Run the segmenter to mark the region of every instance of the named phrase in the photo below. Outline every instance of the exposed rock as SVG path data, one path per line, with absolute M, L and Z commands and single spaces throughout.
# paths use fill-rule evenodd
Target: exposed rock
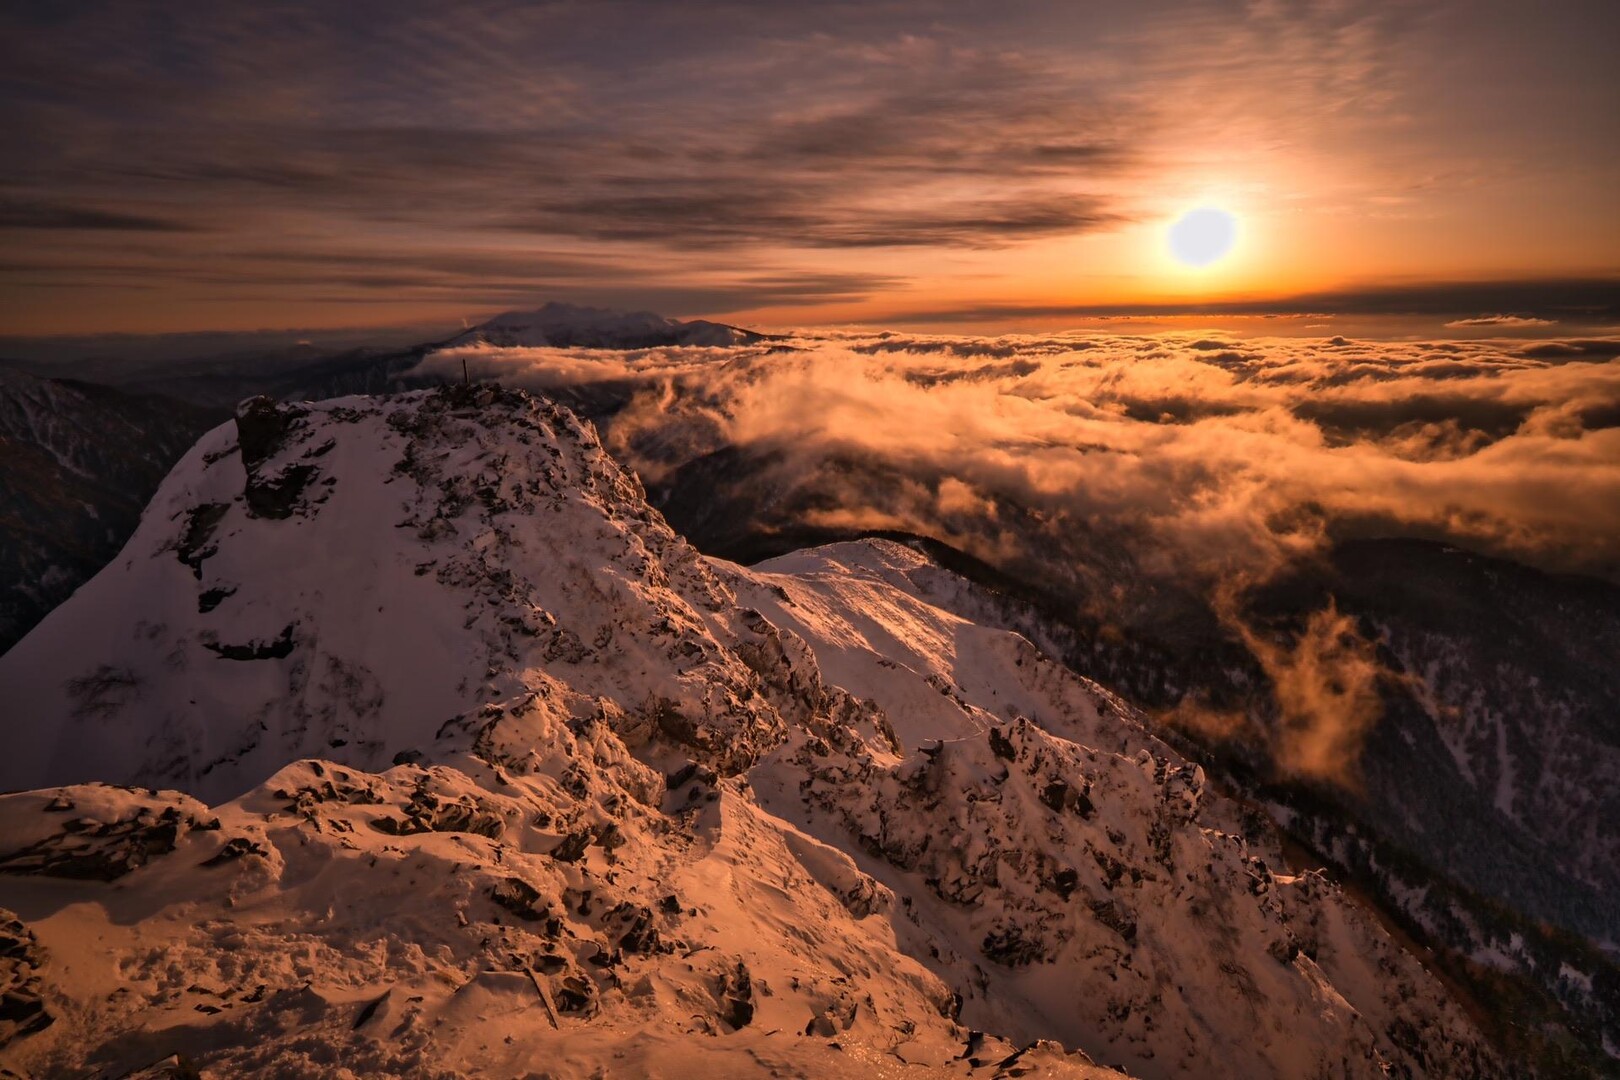
M 118 1080 L 203 1080 L 202 1075 L 187 1056 L 182 1054 L 173 1054 L 147 1066 L 122 1075 Z
M 542 903 L 543 894 L 522 879 L 513 877 L 504 880 L 491 888 L 490 897 L 494 902 L 522 919 L 533 921 L 541 920 L 549 917 L 549 908 Z
M 733 970 L 722 974 L 716 992 L 717 997 L 721 1004 L 721 1017 L 733 1030 L 745 1027 L 752 1021 L 755 1011 L 753 1001 L 754 993 L 750 974 L 745 964 L 739 960 Z
M 206 641 L 202 642 L 203 647 L 223 659 L 238 661 L 249 661 L 285 658 L 291 654 L 296 644 L 294 637 L 295 625 L 288 624 L 273 640 L 250 642 L 246 644 L 222 644 Z
M 203 561 L 217 552 L 217 546 L 212 541 L 216 530 L 230 508 L 229 503 L 213 502 L 199 504 L 186 509 L 184 516 L 184 527 L 174 546 L 175 553 L 180 562 L 190 567 L 195 575 L 201 578 Z
M 235 861 L 250 855 L 262 858 L 268 855 L 268 851 L 258 842 L 245 837 L 231 837 L 218 852 L 200 865 L 212 867 Z
M 0 907 L 0 1051 L 16 1040 L 49 1027 L 56 1019 L 46 1008 L 42 993 L 43 985 L 40 970 L 43 966 L 43 959 L 36 937 L 14 914 Z
M 269 397 L 260 395 L 243 401 L 237 408 L 235 418 L 238 446 L 242 463 L 250 474 L 283 447 L 289 434 L 307 414 L 307 410 L 298 406 L 281 404 Z
M 194 801 L 178 797 L 172 802 L 159 795 L 127 789 L 110 789 L 127 793 L 126 804 L 67 819 L 44 819 L 35 839 L 21 847 L 0 853 L 0 874 L 34 875 L 111 882 L 174 850 L 180 837 L 192 829 L 218 829 L 218 822 Z M 38 796 L 11 796 L 14 801 Z

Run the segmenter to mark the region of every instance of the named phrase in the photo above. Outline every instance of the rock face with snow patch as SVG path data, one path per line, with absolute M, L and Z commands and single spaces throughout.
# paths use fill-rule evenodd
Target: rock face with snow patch
M 626 1073 L 1095 1076 L 1121 1065 L 1137 1076 L 1497 1076 L 1504 1070 L 1444 989 L 1324 878 L 1289 870 L 1263 818 L 1208 791 L 1201 772 L 1150 735 L 1130 707 L 1008 632 L 979 627 L 932 604 L 915 582 L 944 574 L 907 547 L 869 542 L 807 552 L 751 570 L 704 559 L 673 533 L 575 416 L 522 393 L 462 387 L 293 407 L 252 401 L 177 466 L 121 557 L 0 663 L 0 695 L 20 718 L 0 786 L 49 788 L 0 797 L 0 906 L 15 912 L 16 971 L 32 1027 L 0 1030 L 7 1065 L 29 1075 L 197 1066 L 207 1074 L 495 1075 Z
M 638 483 L 607 458 L 592 432 L 569 413 L 520 393 L 482 387 L 309 405 L 246 402 L 236 422 L 213 431 L 177 466 L 119 559 L 0 663 L 0 694 L 26 722 L 0 768 L 0 788 L 85 779 L 183 788 L 217 801 L 240 794 L 290 760 L 313 755 L 375 769 L 432 741 L 443 728 L 553 692 L 558 682 L 601 698 L 587 709 L 604 711 L 633 741 L 673 740 L 732 772 L 780 737 L 780 721 L 750 688 L 751 672 L 723 640 L 738 617 L 707 564 L 644 504 Z

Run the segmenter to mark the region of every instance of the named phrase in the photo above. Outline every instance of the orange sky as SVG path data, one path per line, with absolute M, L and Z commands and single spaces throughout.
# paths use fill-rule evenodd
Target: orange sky
M 183 21 L 126 5 L 11 5 L 0 18 L 7 143 L 17 151 L 0 196 L 0 335 L 355 326 L 452 321 L 558 298 L 775 326 L 902 319 L 959 309 L 1053 309 L 1242 301 L 1451 282 L 1613 278 L 1620 274 L 1620 82 L 1608 48 L 1620 35 L 1620 6 L 1598 0 L 1560 4 L 1284 2 L 1144 3 L 1121 12 L 1087 5 L 937 3 L 758 5 L 620 3 L 523 9 L 413 4 L 191 13 Z M 1164 230 L 1179 212 L 1209 204 L 1235 215 L 1240 238 L 1228 258 L 1194 271 L 1168 257 Z

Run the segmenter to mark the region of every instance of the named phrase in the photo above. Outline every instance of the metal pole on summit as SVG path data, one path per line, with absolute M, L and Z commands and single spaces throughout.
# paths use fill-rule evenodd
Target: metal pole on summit
M 462 358 L 463 366 L 463 385 L 466 386 L 470 385 L 470 379 L 468 373 L 467 361 L 465 357 Z

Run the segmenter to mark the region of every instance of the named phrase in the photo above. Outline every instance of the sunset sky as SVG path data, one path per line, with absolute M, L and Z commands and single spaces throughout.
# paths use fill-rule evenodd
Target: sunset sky
M 0 335 L 378 326 L 455 320 L 557 298 L 769 326 L 856 322 L 1026 325 L 1123 310 L 1334 311 L 1544 315 L 1576 305 L 1613 314 L 1620 291 L 1620 5 L 1610 0 L 1435 2 L 987 3 L 862 0 L 858 3 L 241 4 L 9 3 L 0 14 L 0 109 L 8 150 L 0 197 Z M 1165 238 L 1178 215 L 1204 206 L 1223 210 L 1237 228 L 1231 253 L 1199 269 L 1177 263 Z

